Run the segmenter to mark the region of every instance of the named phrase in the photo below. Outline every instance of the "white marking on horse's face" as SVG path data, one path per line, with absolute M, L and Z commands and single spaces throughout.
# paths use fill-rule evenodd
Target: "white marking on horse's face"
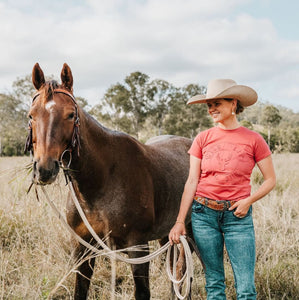
M 56 104 L 54 100 L 51 100 L 47 102 L 45 106 L 46 110 L 49 111 L 50 111 L 52 107 L 56 105 Z

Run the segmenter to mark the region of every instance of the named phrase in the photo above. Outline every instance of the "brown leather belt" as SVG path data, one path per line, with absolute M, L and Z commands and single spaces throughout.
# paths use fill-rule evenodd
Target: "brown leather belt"
M 225 211 L 229 209 L 233 204 L 237 202 L 238 201 L 222 200 L 213 200 L 208 198 L 196 196 L 195 195 L 194 200 L 197 202 L 210 208 L 214 210 Z

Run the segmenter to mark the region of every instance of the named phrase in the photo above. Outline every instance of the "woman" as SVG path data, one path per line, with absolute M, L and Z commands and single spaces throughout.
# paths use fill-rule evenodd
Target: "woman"
M 240 126 L 236 117 L 246 107 L 254 104 L 257 100 L 257 93 L 249 87 L 241 85 L 230 79 L 217 79 L 209 82 L 206 95 L 197 95 L 190 99 L 187 104 L 207 103 L 209 114 L 218 125 L 198 134 L 189 150 L 190 158 L 190 166 L 189 175 L 185 185 L 177 220 L 169 234 L 170 244 L 179 243 L 180 235 L 187 234 L 184 221 L 192 204 L 192 226 L 194 237 L 202 258 L 205 268 L 207 299 L 226 299 L 225 292 L 225 280 L 223 262 L 223 250 L 225 245 L 233 269 L 237 294 L 237 299 L 256 299 L 256 293 L 254 281 L 255 255 L 255 241 L 252 217 L 252 204 L 266 195 L 274 188 L 276 179 L 269 147 L 259 134 L 244 127 Z M 256 163 L 263 175 L 264 181 L 255 193 L 251 194 L 250 175 Z

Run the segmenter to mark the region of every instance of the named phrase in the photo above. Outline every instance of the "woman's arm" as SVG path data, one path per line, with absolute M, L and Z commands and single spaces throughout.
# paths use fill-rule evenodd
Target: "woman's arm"
M 169 234 L 169 240 L 171 244 L 180 242 L 180 235 L 186 234 L 185 221 L 187 215 L 193 200 L 195 194 L 199 179 L 201 167 L 201 159 L 194 156 L 190 155 L 190 166 L 188 178 L 185 185 L 184 190 L 181 201 L 180 208 L 175 225 L 174 225 Z
M 243 217 L 247 214 L 248 210 L 252 204 L 260 199 L 266 195 L 275 187 L 276 181 L 276 177 L 272 160 L 272 156 L 269 156 L 262 160 L 257 163 L 258 167 L 262 173 L 264 180 L 264 181 L 261 186 L 260 186 L 256 192 L 247 198 L 241 200 L 232 205 L 229 210 L 232 210 L 236 208 L 235 215 L 242 218 Z

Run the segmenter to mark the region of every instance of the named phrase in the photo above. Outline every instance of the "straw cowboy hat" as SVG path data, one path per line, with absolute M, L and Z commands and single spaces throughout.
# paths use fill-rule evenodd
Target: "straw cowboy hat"
M 234 80 L 228 79 L 216 79 L 209 82 L 206 95 L 197 95 L 188 100 L 187 104 L 205 103 L 209 100 L 217 99 L 222 98 L 237 99 L 243 107 L 246 107 L 254 104 L 257 100 L 257 93 L 251 88 L 247 86 L 243 85 L 238 85 Z

